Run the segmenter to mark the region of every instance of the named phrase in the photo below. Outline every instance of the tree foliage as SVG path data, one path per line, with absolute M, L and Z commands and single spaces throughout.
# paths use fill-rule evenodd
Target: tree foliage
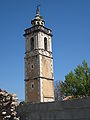
M 84 60 L 81 65 L 79 65 L 73 70 L 75 71 L 72 71 L 65 76 L 65 81 L 57 82 L 57 84 L 55 86 L 55 98 L 56 100 L 60 100 L 60 99 L 68 96 L 79 97 L 90 96 L 90 68 L 88 68 L 88 65 L 86 61 Z
M 62 84 L 61 87 L 62 85 L 62 90 L 64 94 L 64 96 L 68 96 L 71 95 L 75 97 L 84 96 L 90 96 L 90 68 L 89 70 L 88 65 L 86 61 L 84 60 L 82 63 L 82 65 L 78 65 L 74 70 L 74 72 L 72 71 L 68 74 L 65 76 L 65 80 Z

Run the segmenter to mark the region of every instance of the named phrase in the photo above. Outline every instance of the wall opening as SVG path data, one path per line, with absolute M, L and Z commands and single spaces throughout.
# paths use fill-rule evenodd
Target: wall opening
M 44 41 L 44 48 L 47 52 L 47 38 L 45 36 Z
M 34 38 L 32 36 L 31 41 L 31 50 L 35 49 L 34 48 Z
M 34 88 L 34 83 L 32 81 L 31 86 L 32 91 Z

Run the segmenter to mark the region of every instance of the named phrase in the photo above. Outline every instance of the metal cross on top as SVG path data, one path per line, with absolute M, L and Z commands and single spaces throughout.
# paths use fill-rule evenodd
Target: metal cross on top
M 37 7 L 39 10 L 40 6 L 40 0 L 37 0 Z
M 37 8 L 36 12 L 37 16 L 40 16 L 40 0 L 37 0 Z

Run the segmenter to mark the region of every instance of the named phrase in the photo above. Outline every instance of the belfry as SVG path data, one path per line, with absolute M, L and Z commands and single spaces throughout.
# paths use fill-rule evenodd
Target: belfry
M 32 20 L 31 21 L 32 27 L 25 29 L 25 35 L 24 33 L 25 39 L 25 101 L 28 102 L 36 103 L 41 102 L 50 102 L 54 101 L 54 84 L 53 69 L 53 65 L 52 48 L 52 43 L 51 36 L 52 38 L 51 30 L 47 28 L 44 26 L 45 22 L 42 16 L 40 16 L 39 6 L 38 6 L 36 11 L 36 15 L 34 19 Z

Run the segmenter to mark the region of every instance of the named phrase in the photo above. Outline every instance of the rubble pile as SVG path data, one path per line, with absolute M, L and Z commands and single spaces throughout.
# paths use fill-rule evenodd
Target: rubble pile
M 9 93 L 0 89 L 0 120 L 19 120 L 19 118 L 17 116 L 16 108 L 18 104 L 18 99 L 16 95 L 17 94 L 7 94 Z

